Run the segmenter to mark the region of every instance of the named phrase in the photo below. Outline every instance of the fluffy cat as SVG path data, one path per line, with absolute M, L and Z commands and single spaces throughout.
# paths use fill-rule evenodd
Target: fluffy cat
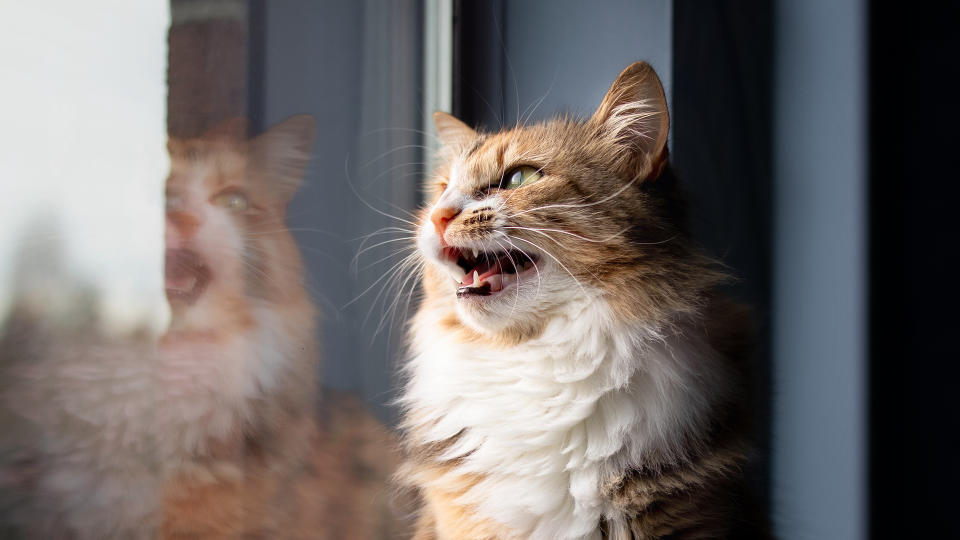
M 418 490 L 422 502 L 416 540 L 725 538 L 742 536 L 740 469 L 750 448 L 744 418 L 744 361 L 749 349 L 749 318 L 744 310 L 723 299 L 715 290 L 728 279 L 716 263 L 700 253 L 685 230 L 682 196 L 667 162 L 668 109 L 660 81 L 648 63 L 633 63 L 621 73 L 589 120 L 564 118 L 496 133 L 479 133 L 444 112 L 434 115 L 445 158 L 429 184 L 431 202 L 422 215 L 417 245 L 426 263 L 423 278 L 424 298 L 412 323 L 412 357 L 405 368 L 404 427 L 408 458 L 400 477 Z
M 245 122 L 229 121 L 199 139 L 170 140 L 171 172 L 166 185 L 166 287 L 172 315 L 170 329 L 155 343 L 144 339 L 108 340 L 87 329 L 50 326 L 47 320 L 21 311 L 4 328 L 0 385 L 0 415 L 4 416 L 4 432 L 0 440 L 5 455 L 2 520 L 30 538 L 154 538 L 161 526 L 175 529 L 179 518 L 171 509 L 178 498 L 203 485 L 232 483 L 240 486 L 251 472 L 262 469 L 290 475 L 316 436 L 313 421 L 316 369 L 315 312 L 303 285 L 300 256 L 284 221 L 286 205 L 299 184 L 311 150 L 316 123 L 308 116 L 295 116 L 253 140 L 245 140 Z M 269 509 L 273 501 L 262 498 L 258 503 Z

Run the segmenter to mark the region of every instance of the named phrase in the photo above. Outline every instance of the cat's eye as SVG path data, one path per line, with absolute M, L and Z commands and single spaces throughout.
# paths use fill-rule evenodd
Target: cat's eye
M 246 211 L 249 207 L 249 201 L 241 192 L 231 190 L 222 192 L 214 196 L 210 201 L 215 205 L 229 210 L 242 211 Z
M 175 211 L 180 209 L 184 203 L 184 197 L 179 193 L 168 191 L 165 194 L 165 207 L 167 212 Z
M 541 169 L 526 165 L 517 167 L 507 172 L 502 179 L 499 187 L 503 189 L 514 189 L 524 185 L 528 184 L 537 180 L 543 176 Z

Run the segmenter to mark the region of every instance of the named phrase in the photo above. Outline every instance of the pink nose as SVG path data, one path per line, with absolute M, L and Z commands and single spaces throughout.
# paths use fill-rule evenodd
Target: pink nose
M 459 214 L 459 211 L 453 208 L 447 207 L 441 207 L 434 210 L 430 215 L 430 219 L 434 226 L 436 232 L 441 241 L 441 244 L 446 245 L 444 238 L 445 229 L 451 220 Z
M 188 212 L 182 211 L 169 211 L 166 213 L 168 237 L 172 229 L 180 236 L 186 238 L 192 237 L 199 225 L 199 221 L 196 216 Z

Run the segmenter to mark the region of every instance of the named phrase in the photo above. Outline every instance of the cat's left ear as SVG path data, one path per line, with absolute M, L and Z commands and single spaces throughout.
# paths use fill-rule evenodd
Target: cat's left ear
M 433 116 L 434 121 L 440 142 L 447 148 L 458 149 L 462 148 L 470 144 L 478 135 L 476 131 L 472 128 L 452 115 L 442 111 L 436 111 Z
M 653 68 L 647 62 L 636 62 L 624 69 L 608 91 L 597 110 L 591 118 L 590 123 L 597 131 L 597 135 L 616 145 L 629 149 L 620 164 L 632 176 L 643 178 L 658 176 L 667 161 L 667 138 L 669 127 L 669 118 L 665 94 L 661 83 Z
M 254 163 L 263 168 L 271 184 L 269 188 L 274 191 L 283 202 L 288 202 L 301 182 L 307 165 L 311 156 L 316 129 L 316 122 L 312 116 L 303 114 L 291 117 L 272 127 L 251 141 L 250 146 Z

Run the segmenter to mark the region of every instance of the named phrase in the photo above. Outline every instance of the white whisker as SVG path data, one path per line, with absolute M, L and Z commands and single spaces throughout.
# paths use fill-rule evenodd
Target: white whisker
M 396 263 L 369 286 L 362 292 L 346 304 L 341 307 L 342 310 L 349 306 L 356 302 L 372 289 L 398 267 L 402 265 L 404 261 L 403 260 L 397 263 Z
M 511 237 L 515 240 L 526 242 L 551 258 L 567 272 L 579 287 L 584 296 L 589 297 L 586 290 L 581 283 L 571 271 L 555 256 L 551 253 L 535 243 L 531 241 L 518 237 Z M 595 274 L 593 278 L 596 278 Z
M 566 234 L 591 243 L 605 243 L 617 237 L 630 230 L 630 226 L 603 239 L 592 239 L 567 231 L 559 229 L 554 229 L 538 228 L 518 226 L 504 226 L 503 229 L 515 229 L 539 232 L 553 232 Z
M 577 204 L 561 203 L 546 205 L 518 212 L 514 216 L 514 217 L 540 210 L 551 208 L 580 208 L 594 206 L 608 201 L 618 196 L 635 183 L 640 176 L 635 176 L 629 182 L 613 193 L 597 201 L 591 203 Z

